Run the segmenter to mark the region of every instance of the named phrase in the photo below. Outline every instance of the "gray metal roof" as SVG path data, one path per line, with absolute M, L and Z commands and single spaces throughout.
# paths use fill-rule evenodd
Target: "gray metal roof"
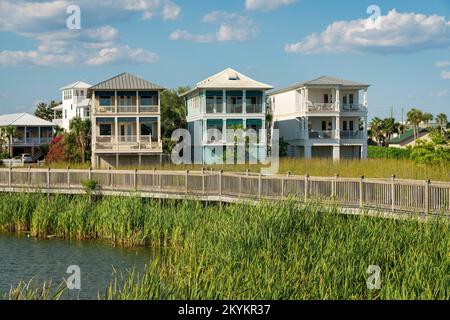
M 309 86 L 332 86 L 355 87 L 367 88 L 371 85 L 363 83 L 332 77 L 326 76 L 322 76 L 312 80 L 299 83 L 289 86 L 285 88 L 273 90 L 268 93 L 270 95 L 288 91 L 297 89 L 302 87 Z
M 3 127 L 11 125 L 14 126 L 55 126 L 55 124 L 46 120 L 40 118 L 30 114 L 24 113 L 16 113 L 14 114 L 10 114 L 0 115 L 0 127 Z
M 141 78 L 127 73 L 122 73 L 114 77 L 99 83 L 89 88 L 91 90 L 163 90 L 164 88 Z

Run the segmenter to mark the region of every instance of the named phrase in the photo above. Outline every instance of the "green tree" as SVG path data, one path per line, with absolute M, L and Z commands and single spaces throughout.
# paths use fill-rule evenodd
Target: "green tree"
M 17 135 L 16 127 L 11 125 L 8 126 L 3 129 L 8 140 L 9 155 L 11 159 L 13 156 L 13 139 L 18 136 Z
M 382 120 L 381 127 L 381 133 L 385 142 L 389 141 L 391 137 L 393 134 L 398 132 L 399 123 L 394 120 L 396 119 L 389 117 L 391 118 L 384 118 L 386 119 Z
M 70 131 L 69 136 L 73 137 L 72 141 L 75 141 L 81 160 L 84 163 L 87 159 L 86 155 L 88 151 L 88 147 L 90 150 L 91 132 L 91 123 L 89 119 L 84 120 L 79 117 L 75 117 L 70 123 Z
M 431 113 L 425 112 L 424 112 L 422 117 L 422 121 L 427 127 L 429 123 L 433 118 L 433 115 Z
M 161 139 L 163 140 L 164 152 L 168 152 L 170 153 L 175 143 L 176 142 L 171 141 L 171 136 L 173 131 L 179 128 L 185 128 L 186 124 L 186 117 L 185 102 L 184 97 L 179 96 L 190 89 L 190 87 L 180 87 L 174 90 L 166 90 L 161 93 Z
M 443 113 L 439 113 L 439 114 L 435 116 L 435 120 L 439 126 L 439 127 L 441 131 L 445 131 L 445 129 L 447 126 L 448 120 L 447 115 Z
M 380 118 L 376 117 L 374 117 L 371 121 L 369 125 L 370 127 L 370 134 L 371 138 L 375 141 L 377 145 L 381 145 L 380 141 L 382 137 L 383 129 L 383 122 Z
M 413 126 L 414 139 L 416 140 L 418 136 L 418 131 L 420 124 L 423 120 L 424 119 L 423 112 L 420 110 L 416 108 L 412 108 L 411 110 L 407 112 L 407 122 Z

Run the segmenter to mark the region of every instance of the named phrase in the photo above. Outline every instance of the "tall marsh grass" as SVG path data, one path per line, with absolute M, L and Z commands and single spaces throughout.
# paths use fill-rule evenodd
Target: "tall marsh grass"
M 144 200 L 138 197 L 120 197 L 94 198 L 83 196 L 20 194 L 0 194 L 0 232 L 28 231 L 34 236 L 42 238 L 52 235 L 67 239 L 104 239 L 115 244 L 148 246 L 156 258 L 149 262 L 146 272 L 117 275 L 106 292 L 100 293 L 101 299 L 449 299 L 448 272 L 450 236 L 447 218 L 426 221 L 386 219 L 377 217 L 344 215 L 316 204 L 300 204 L 292 201 L 264 203 L 255 206 L 243 204 L 222 205 L 192 201 Z M 365 284 L 369 275 L 365 272 L 370 264 L 381 267 L 381 290 L 369 290 Z

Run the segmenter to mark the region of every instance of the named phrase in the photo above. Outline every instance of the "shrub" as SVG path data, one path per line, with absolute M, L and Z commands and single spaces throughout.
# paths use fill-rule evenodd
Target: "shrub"
M 374 158 L 395 159 L 409 159 L 411 155 L 411 149 L 407 148 L 408 149 L 394 148 L 389 147 L 373 146 L 368 146 L 368 158 Z

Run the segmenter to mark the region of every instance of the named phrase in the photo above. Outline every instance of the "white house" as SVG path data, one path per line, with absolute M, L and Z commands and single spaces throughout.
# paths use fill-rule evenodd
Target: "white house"
M 44 145 L 48 145 L 52 140 L 55 124 L 48 121 L 26 113 L 18 113 L 14 114 L 10 114 L 0 115 L 0 131 L 4 131 L 9 126 L 15 127 L 15 133 L 12 138 L 12 145 L 7 137 L 6 142 L 7 148 L 12 151 L 12 155 L 15 156 L 25 153 L 31 154 L 33 158 L 37 160 L 43 154 L 40 148 Z M 5 136 L 5 132 L 3 132 L 3 136 Z
M 200 150 L 202 163 L 215 163 L 223 154 L 227 147 L 235 144 L 234 140 L 229 142 L 224 134 L 224 129 L 233 129 L 240 128 L 244 130 L 251 128 L 258 132 L 266 127 L 266 98 L 265 91 L 274 88 L 269 85 L 252 79 L 230 68 L 228 68 L 198 83 L 193 89 L 183 94 L 186 104 L 188 129 L 191 134 L 192 141 L 196 141 L 196 150 Z M 266 136 L 257 141 L 256 149 L 259 157 L 265 157 L 266 151 Z M 223 134 L 220 138 L 207 135 L 209 129 L 216 129 Z M 200 137 L 194 137 L 197 132 Z M 216 150 L 222 151 L 217 155 Z M 193 159 L 197 162 L 201 159 Z
M 367 132 L 368 84 L 361 83 L 330 77 L 324 76 L 319 78 L 290 86 L 286 88 L 269 92 L 268 95 L 273 114 L 274 129 L 280 129 L 279 134 L 288 144 L 288 156 L 309 158 L 314 157 L 328 157 L 337 160 L 342 158 L 347 159 L 367 159 Z
M 71 120 L 76 117 L 80 117 L 86 119 L 90 119 L 90 99 L 87 98 L 87 93 L 88 89 L 91 85 L 81 81 L 77 81 L 70 84 L 61 88 L 60 87 L 61 94 L 61 98 L 62 104 L 59 105 L 53 108 L 55 115 L 57 111 L 61 113 L 61 118 L 53 121 L 55 124 L 61 126 L 64 130 L 69 131 L 70 125 Z

